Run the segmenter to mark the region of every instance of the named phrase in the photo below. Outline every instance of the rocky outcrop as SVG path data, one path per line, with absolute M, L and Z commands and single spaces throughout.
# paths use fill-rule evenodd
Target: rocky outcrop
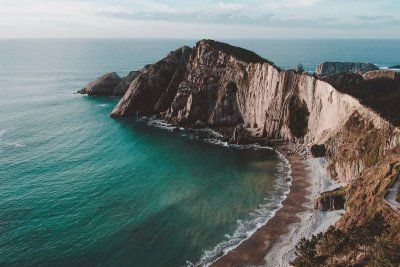
M 127 117 L 137 115 L 148 115 L 163 111 L 169 106 L 180 82 L 193 49 L 187 47 L 183 47 L 168 54 L 167 57 L 154 64 L 145 66 L 140 72 L 138 76 L 131 84 L 127 92 L 112 112 L 110 116 L 117 117 Z
M 326 76 L 334 74 L 338 74 L 346 72 L 364 73 L 369 71 L 378 70 L 380 69 L 375 65 L 371 63 L 365 63 L 343 62 L 322 62 L 316 69 L 316 74 L 319 76 Z
M 119 85 L 123 80 L 122 78 L 118 76 L 115 72 L 111 72 L 104 75 L 98 78 L 94 81 L 88 84 L 82 89 L 78 91 L 78 93 L 90 95 L 95 96 L 95 95 L 100 96 L 107 96 L 114 95 L 114 93 Z
M 390 69 L 400 69 L 400 65 L 395 65 L 390 67 L 388 68 Z
M 364 169 L 374 164 L 388 151 L 400 143 L 400 131 L 397 127 L 400 113 L 398 101 L 392 101 L 400 96 L 400 80 L 391 72 L 378 71 L 364 74 L 348 73 L 332 75 L 322 79 L 303 73 L 297 73 L 293 71 L 283 71 L 270 62 L 247 50 L 210 40 L 204 40 L 197 43 L 194 49 L 183 47 L 171 53 L 164 59 L 154 64 L 145 67 L 134 81 L 111 115 L 115 117 L 124 117 L 137 115 L 155 115 L 176 125 L 192 127 L 199 123 L 204 127 L 228 127 L 233 130 L 224 132 L 226 140 L 239 144 L 241 139 L 249 140 L 248 135 L 257 138 L 275 139 L 312 145 L 324 145 L 326 154 L 330 161 L 329 170 L 332 176 L 342 181 L 351 181 Z M 385 97 L 389 92 L 393 97 L 389 98 Z M 360 136 L 360 132 L 366 133 Z

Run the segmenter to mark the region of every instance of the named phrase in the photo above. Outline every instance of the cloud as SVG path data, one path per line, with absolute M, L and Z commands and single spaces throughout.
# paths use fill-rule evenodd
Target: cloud
M 173 0 L 12 0 L 0 0 L 0 37 L 15 36 L 73 36 L 150 37 L 176 36 L 182 38 L 186 36 L 194 36 L 205 37 L 210 34 L 240 38 L 244 38 L 249 36 L 274 38 L 311 35 L 318 31 L 316 37 L 320 37 L 324 34 L 337 37 L 337 33 L 352 31 L 350 35 L 343 34 L 342 36 L 354 36 L 377 37 L 389 34 L 395 37 L 399 38 L 400 31 L 397 25 L 400 21 L 400 15 L 396 12 L 400 7 L 400 0 L 357 0 L 353 1 L 343 0 L 211 0 L 198 1 L 190 0 L 185 1 Z

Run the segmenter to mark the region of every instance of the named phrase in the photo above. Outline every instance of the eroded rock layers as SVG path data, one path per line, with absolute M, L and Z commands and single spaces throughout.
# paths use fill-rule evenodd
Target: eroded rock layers
M 327 210 L 344 206 L 344 200 L 349 199 L 345 214 L 338 225 L 344 229 L 379 209 L 395 229 L 399 229 L 398 214 L 385 204 L 384 196 L 398 173 L 400 164 L 400 104 L 400 75 L 393 71 L 379 71 L 373 66 L 334 66 L 332 75 L 322 77 L 305 73 L 281 70 L 272 63 L 247 50 L 210 40 L 201 40 L 194 48 L 184 47 L 172 52 L 159 62 L 144 67 L 131 82 L 125 94 L 110 115 L 117 118 L 135 116 L 154 115 L 175 125 L 187 127 L 209 127 L 218 130 L 230 142 L 238 144 L 260 140 L 278 139 L 288 142 L 301 143 L 311 148 L 313 154 L 317 156 L 325 156 L 329 161 L 328 170 L 333 178 L 350 184 L 338 195 L 329 195 L 320 201 L 321 208 Z M 353 72 L 353 67 L 357 68 L 358 73 Z

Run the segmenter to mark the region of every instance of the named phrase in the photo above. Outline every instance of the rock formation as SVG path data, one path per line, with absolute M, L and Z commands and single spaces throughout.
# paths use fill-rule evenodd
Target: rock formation
M 359 73 L 361 74 L 366 72 L 375 70 L 379 70 L 379 69 L 376 65 L 369 63 L 364 63 L 344 62 L 322 62 L 316 69 L 316 74 L 319 76 L 326 76 L 334 74 L 338 74 L 346 72 L 352 72 Z
M 169 107 L 174 96 L 177 90 L 177 86 L 181 83 L 188 60 L 192 52 L 192 49 L 188 47 L 183 47 L 168 54 L 166 58 L 154 64 L 145 66 L 140 72 L 138 76 L 131 84 L 128 90 L 111 114 L 114 117 L 127 117 L 137 115 L 150 115 L 163 111 Z
M 392 72 L 378 71 L 364 74 L 346 73 L 329 76 L 323 80 L 304 73 L 296 73 L 292 71 L 283 71 L 270 62 L 249 51 L 210 40 L 204 40 L 197 43 L 194 49 L 185 47 L 172 52 L 164 59 L 143 69 L 112 113 L 112 117 L 124 117 L 137 115 L 155 115 L 176 125 L 192 127 L 196 124 L 214 128 L 225 128 L 223 133 L 228 141 L 238 143 L 247 134 L 259 138 L 275 139 L 312 145 L 324 145 L 330 162 L 329 169 L 332 176 L 342 181 L 349 181 L 355 178 L 363 169 L 372 165 L 389 150 L 397 146 L 400 141 L 400 131 L 398 127 L 400 110 L 397 99 L 400 95 L 400 80 Z M 361 139 L 358 132 L 366 132 Z M 387 98 L 388 92 L 393 97 Z
M 390 69 L 400 69 L 400 65 L 395 65 L 390 67 L 388 68 Z
M 392 71 L 379 71 L 373 64 L 325 63 L 319 67 L 319 75 L 333 74 L 325 77 L 312 76 L 308 74 L 281 70 L 272 63 L 247 50 L 210 40 L 201 40 L 194 48 L 184 47 L 172 52 L 159 62 L 145 67 L 131 83 L 126 93 L 110 115 L 117 118 L 134 116 L 154 115 L 175 125 L 187 127 L 210 127 L 220 132 L 226 140 L 235 143 L 245 143 L 249 141 L 278 139 L 288 142 L 300 143 L 312 148 L 314 156 L 325 156 L 328 161 L 328 170 L 333 178 L 349 184 L 339 195 L 323 197 L 320 202 L 322 209 L 329 209 L 344 205 L 344 194 L 349 201 L 345 214 L 338 225 L 344 228 L 349 227 L 361 217 L 378 209 L 384 212 L 385 218 L 398 218 L 384 203 L 384 196 L 399 169 L 400 121 L 400 82 L 399 73 Z
M 94 95 L 105 96 L 113 95 L 116 90 L 118 86 L 123 80 L 122 78 L 118 76 L 115 72 L 111 72 L 104 75 L 98 78 L 94 81 L 88 84 L 82 89 L 78 91 L 78 93 L 90 95 Z

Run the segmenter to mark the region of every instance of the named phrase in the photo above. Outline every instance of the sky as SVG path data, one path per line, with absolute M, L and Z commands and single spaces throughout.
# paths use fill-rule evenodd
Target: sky
M 400 39 L 400 0 L 250 0 L 242 1 L 236 0 L 226 1 L 204 0 L 90 0 L 0 0 L 0 38 L 156 38 L 189 39 L 215 38 L 220 39 L 265 39 L 354 38 L 375 38 Z

